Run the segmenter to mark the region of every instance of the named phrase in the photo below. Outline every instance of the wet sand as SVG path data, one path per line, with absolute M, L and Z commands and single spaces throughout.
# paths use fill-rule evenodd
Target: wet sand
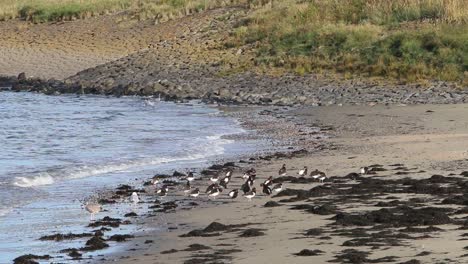
M 360 106 L 326 107 L 290 110 L 287 116 L 296 119 L 298 124 L 315 124 L 333 128 L 331 138 L 325 140 L 326 149 L 300 157 L 256 161 L 253 165 L 257 170 L 256 188 L 270 175 L 277 177 L 277 172 L 283 163 L 287 163 L 288 175 L 297 177 L 296 172 L 305 165 L 325 172 L 329 178 L 325 183 L 309 182 L 301 184 L 284 181 L 285 188 L 293 190 L 312 190 L 305 197 L 295 196 L 267 197 L 261 193 L 250 202 L 243 196 L 231 201 L 225 195 L 213 201 L 202 195 L 192 200 L 203 205 L 187 210 L 178 210 L 166 215 L 168 225 L 152 217 L 142 220 L 148 226 L 155 225 L 171 227 L 168 231 L 141 233 L 129 245 L 137 251 L 130 251 L 106 258 L 108 262 L 127 263 L 251 263 L 324 263 L 332 260 L 341 263 L 389 262 L 394 263 L 432 263 L 437 262 L 466 263 L 467 259 L 464 238 L 466 213 L 462 204 L 456 204 L 447 199 L 464 193 L 463 185 L 467 179 L 459 174 L 468 169 L 468 120 L 464 117 L 468 112 L 468 105 L 418 105 L 414 106 Z M 388 211 L 390 216 L 405 212 L 396 221 L 388 223 L 383 219 L 370 221 L 369 225 L 350 224 L 346 222 L 352 216 L 375 212 L 383 213 Z M 205 228 L 214 222 L 234 226 L 222 227 L 204 237 L 179 237 L 193 230 Z M 363 175 L 354 175 L 354 179 L 345 176 L 359 171 L 359 167 L 378 164 L 375 174 Z M 234 175 L 232 187 L 236 188 L 242 183 L 241 174 L 245 168 L 239 168 Z M 436 208 L 431 216 L 423 222 L 418 222 L 420 218 L 424 220 L 426 207 Z M 277 207 L 264 207 L 268 201 L 276 201 L 281 205 Z M 313 251 L 302 253 L 316 256 L 295 256 L 305 248 Z M 195 183 L 202 188 L 208 185 L 208 179 Z M 353 193 L 339 194 L 338 190 L 354 189 Z M 346 215 L 342 220 L 333 219 L 338 213 Z M 297 205 L 307 205 L 298 210 L 292 210 Z M 241 235 L 249 229 L 251 237 Z M 332 205 L 328 212 L 323 205 Z M 318 192 L 322 187 L 330 191 Z M 144 244 L 149 239 L 152 243 Z

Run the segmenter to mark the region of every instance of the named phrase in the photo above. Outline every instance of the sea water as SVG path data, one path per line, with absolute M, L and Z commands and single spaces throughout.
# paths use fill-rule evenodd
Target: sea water
M 152 98 L 132 97 L 79 96 L 73 95 L 50 96 L 32 93 L 0 92 L 0 263 L 9 263 L 16 257 L 26 253 L 54 255 L 65 247 L 83 247 L 83 240 L 59 242 L 39 241 L 40 236 L 56 233 L 84 232 L 83 228 L 89 223 L 89 215 L 81 208 L 84 201 L 98 191 L 114 188 L 123 183 L 134 183 L 136 179 L 150 178 L 155 173 L 170 172 L 175 169 L 190 167 L 197 168 L 221 157 L 231 156 L 253 151 L 256 145 L 251 142 L 235 142 L 224 139 L 224 135 L 245 132 L 235 120 L 220 115 L 219 110 L 200 104 L 178 104 L 160 101 Z M 130 225 L 113 231 L 118 233 L 133 232 Z M 119 213 L 109 206 L 106 215 Z M 52 260 L 66 263 L 67 257 Z

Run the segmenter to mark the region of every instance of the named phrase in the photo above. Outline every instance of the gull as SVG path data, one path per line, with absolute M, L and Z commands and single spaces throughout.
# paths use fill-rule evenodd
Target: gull
M 94 219 L 94 215 L 100 212 L 102 208 L 100 204 L 98 203 L 86 203 L 85 208 L 85 210 L 91 214 L 91 216 L 90 220 L 93 221 Z
M 135 206 L 140 200 L 137 193 L 135 192 L 134 191 L 131 195 L 131 201 Z

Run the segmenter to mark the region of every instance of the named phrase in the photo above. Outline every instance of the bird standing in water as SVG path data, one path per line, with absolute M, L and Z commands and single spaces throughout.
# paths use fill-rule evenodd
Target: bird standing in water
M 130 199 L 133 204 L 136 205 L 140 200 L 138 194 L 136 192 L 132 192 L 131 197 Z
M 90 219 L 92 221 L 94 221 L 94 218 L 95 214 L 99 213 L 102 209 L 101 205 L 98 203 L 86 203 L 85 208 L 85 210 L 91 214 Z

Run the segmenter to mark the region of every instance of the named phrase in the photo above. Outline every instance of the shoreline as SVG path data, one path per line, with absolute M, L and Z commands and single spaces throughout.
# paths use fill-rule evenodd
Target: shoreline
M 117 189 L 118 196 L 116 195 L 116 191 L 108 192 L 106 196 L 100 198 L 104 203 L 104 209 L 108 203 L 111 207 L 116 207 L 116 204 L 121 203 L 116 200 L 127 200 L 129 194 L 126 189 Z M 250 132 L 244 135 L 244 134 L 239 137 L 238 134 L 232 136 L 222 137 L 231 140 L 253 140 L 255 141 L 266 140 L 265 133 L 252 133 L 253 126 L 247 127 L 242 125 L 243 129 L 249 130 Z M 136 220 L 143 217 L 146 218 L 146 216 L 142 216 L 140 215 L 136 218 L 131 216 L 125 217 L 112 214 L 111 217 L 117 219 L 115 218 L 120 218 L 120 220 L 115 220 L 106 221 L 102 222 L 104 228 L 109 225 L 112 227 L 117 227 L 121 224 L 129 224 L 128 219 L 132 222 Z M 244 120 L 248 118 L 245 116 L 252 116 L 253 114 L 249 111 L 245 112 L 234 109 L 226 109 L 219 114 L 228 118 L 231 118 L 238 113 L 242 113 Z M 122 234 L 118 230 L 110 232 L 112 236 L 106 235 L 110 230 L 106 229 L 100 230 L 103 232 L 98 232 L 100 239 L 104 238 L 103 235 L 108 239 L 112 240 L 115 239 L 121 235 L 125 236 L 129 235 L 129 239 L 133 234 Z M 148 200 L 152 197 L 158 199 L 151 193 L 155 190 L 150 186 L 140 185 L 144 182 L 141 182 L 139 185 L 137 180 L 134 184 L 135 187 L 131 187 L 129 191 L 134 189 L 146 192 L 146 191 L 150 191 L 151 194 L 146 194 Z M 176 193 L 176 202 L 180 197 L 179 189 L 182 185 L 181 186 L 182 181 L 174 182 L 170 179 L 174 178 L 170 175 L 165 175 L 169 178 L 167 183 L 172 186 L 174 186 L 170 188 L 174 188 Z M 71 257 L 75 257 L 79 259 L 79 254 L 83 254 L 83 257 L 86 251 L 82 251 L 78 248 L 72 248 L 65 251 Z M 249 164 L 253 162 L 254 157 L 258 157 L 259 153 L 255 152 L 256 153 L 246 154 L 245 158 L 241 159 L 245 164 Z M 54 237 L 58 237 L 62 235 L 67 236 L 67 233 L 65 230 L 57 230 L 57 232 L 51 235 L 50 233 L 51 239 L 57 239 Z M 73 242 L 75 235 L 80 239 L 80 234 L 72 235 L 68 234 L 69 237 L 70 235 Z M 129 228 L 132 230 L 136 228 L 136 230 L 140 229 L 143 225 L 135 225 L 135 228 Z M 117 243 L 118 248 L 127 247 L 122 243 Z M 264 111 L 255 107 L 254 111 L 255 113 Z M 261 153 L 266 153 L 273 150 L 264 149 Z M 258 119 L 263 119 L 265 115 L 258 115 Z M 127 203 L 123 202 L 121 206 L 128 207 Z M 92 253 L 92 255 L 100 255 L 99 251 L 96 251 L 96 253 Z M 274 149 L 278 149 L 279 145 L 270 147 Z M 100 218 L 106 215 L 108 214 L 101 214 Z M 51 241 L 50 243 L 61 243 L 59 242 Z M 109 251 L 107 247 L 104 247 L 105 251 Z M 142 206 L 147 206 L 145 201 Z M 251 120 L 250 124 L 254 123 L 256 122 Z M 221 159 L 227 162 L 223 156 Z M 122 242 L 128 239 L 123 238 Z M 238 116 L 236 120 L 240 120 Z M 279 139 L 271 139 L 274 141 Z M 289 152 L 294 151 L 290 149 Z M 207 107 L 213 107 L 212 105 Z M 236 160 L 237 163 L 240 160 Z M 116 210 L 120 212 L 122 210 Z M 175 178 L 180 178 L 179 176 Z M 97 228 L 93 230 L 98 230 Z M 94 231 L 90 233 L 97 232 Z M 89 237 L 88 235 L 84 237 Z M 17 263 L 22 263 L 21 261 Z M 67 240 L 67 238 L 64 239 Z
M 274 199 L 259 195 L 251 204 L 242 197 L 232 202 L 224 198 L 206 203 L 188 211 L 183 208 L 193 202 L 190 198 L 180 200 L 181 204 L 169 202 L 156 203 L 155 209 L 170 212 L 175 208 L 176 212 L 164 216 L 171 224 L 166 232 L 145 234 L 135 233 L 136 238 L 129 240 L 128 252 L 97 259 L 101 263 L 111 262 L 128 263 L 138 260 L 142 263 L 152 263 L 154 256 L 162 263 L 178 262 L 195 263 L 202 260 L 210 262 L 225 261 L 239 263 L 248 263 L 252 261 L 264 261 L 266 256 L 273 255 L 282 260 L 297 263 L 307 262 L 312 259 L 295 256 L 294 254 L 313 256 L 316 261 L 329 261 L 335 258 L 338 262 L 356 258 L 366 261 L 384 262 L 399 259 L 421 263 L 443 257 L 444 253 L 434 249 L 432 240 L 436 238 L 437 243 L 448 243 L 447 236 L 407 236 L 399 231 L 419 227 L 424 234 L 446 234 L 463 237 L 463 221 L 465 212 L 457 195 L 464 192 L 457 187 L 466 183 L 463 177 L 467 167 L 468 151 L 468 123 L 462 118 L 468 111 L 467 104 L 448 105 L 393 105 L 296 108 L 270 110 L 257 107 L 257 116 L 270 115 L 275 119 L 293 123 L 291 130 L 281 131 L 278 136 L 291 137 L 290 131 L 295 131 L 306 139 L 314 139 L 315 131 L 304 131 L 297 127 L 322 127 L 326 133 L 332 133 L 333 137 L 319 137 L 326 147 L 315 146 L 322 151 L 308 153 L 298 152 L 300 157 L 286 157 L 282 154 L 258 158 L 239 164 L 256 167 L 259 175 L 257 185 L 269 175 L 274 175 L 284 161 L 291 169 L 291 177 L 276 179 L 288 187 Z M 372 221 L 366 224 L 371 226 L 371 230 L 382 232 L 388 228 L 396 233 L 384 241 L 362 234 L 361 224 L 352 222 L 344 225 L 350 233 L 336 232 L 328 228 L 338 215 L 359 219 L 360 215 L 373 212 L 386 213 L 389 218 L 394 214 L 402 214 L 401 210 L 409 210 L 426 221 L 421 223 L 405 222 L 395 227 Z M 324 183 L 318 183 L 307 177 L 301 179 L 294 174 L 303 164 L 313 164 L 312 169 L 324 170 L 330 179 Z M 214 222 L 220 223 L 215 236 L 210 232 L 196 239 L 204 243 L 192 243 L 184 250 L 180 245 L 192 240 L 178 237 L 192 231 L 207 227 Z M 313 226 L 308 232 L 319 234 L 320 242 L 308 251 L 302 239 L 298 239 L 302 231 L 301 226 Z M 355 186 L 364 190 L 353 194 L 358 195 L 356 199 L 344 200 L 339 192 L 326 190 L 335 186 L 346 189 Z M 430 254 L 414 254 L 413 258 L 403 256 L 393 249 L 409 245 L 413 253 L 428 247 L 434 252 Z M 303 245 L 305 252 L 287 247 L 279 252 L 268 250 L 265 246 L 286 242 L 299 247 Z M 440 208 L 440 201 L 449 206 L 429 212 L 444 220 L 437 222 L 424 218 L 424 208 Z M 372 166 L 374 173 L 367 175 L 358 175 L 359 166 Z M 238 244 L 243 232 L 249 232 L 244 239 L 249 239 L 251 231 L 254 244 Z M 246 167 L 236 170 L 234 187 L 238 187 L 242 180 L 238 178 Z M 286 233 L 277 233 L 267 225 L 273 223 L 283 227 Z M 402 192 L 395 186 L 402 184 L 424 189 L 408 189 Z M 448 244 L 461 257 L 460 242 Z M 384 249 L 371 253 L 364 250 L 377 244 Z M 355 249 L 344 246 L 356 242 L 362 243 Z M 156 221 L 151 216 L 141 221 L 152 224 Z M 278 127 L 266 128 L 263 133 L 278 131 Z M 251 122 L 261 127 L 266 124 L 247 118 Z M 228 243 L 215 243 L 220 235 Z M 375 185 L 388 185 L 390 189 L 378 189 Z M 128 196 L 128 191 L 123 189 L 121 195 Z M 265 206 L 271 199 L 273 208 Z M 249 222 L 242 216 L 246 212 L 249 217 Z M 267 119 L 268 124 L 281 125 Z M 362 236 L 369 240 L 355 240 Z M 310 234 L 305 238 L 310 245 Z M 242 110 L 249 114 L 249 107 Z M 314 219 L 310 225 L 311 212 Z M 328 207 L 331 201 L 336 206 Z M 386 153 L 399 153 L 399 155 L 390 155 Z M 322 212 L 315 212 L 317 206 Z M 316 190 L 324 190 L 314 195 Z M 382 197 L 381 191 L 388 193 Z M 343 225 L 337 222 L 331 225 Z M 309 205 L 303 201 L 314 203 Z M 427 242 L 421 244 L 421 239 Z M 212 253 L 198 253 L 207 251 Z
M 341 263 L 426 263 L 449 260 L 456 263 L 464 263 L 468 257 L 463 251 L 466 212 L 462 202 L 456 199 L 464 190 L 457 187 L 466 184 L 468 157 L 466 153 L 468 134 L 463 123 L 447 129 L 446 123 L 451 123 L 448 118 L 460 117 L 468 110 L 467 105 L 420 105 L 407 107 L 397 106 L 375 108 L 365 107 L 349 107 L 326 109 L 297 109 L 290 112 L 303 121 L 314 122 L 334 119 L 336 136 L 327 140 L 331 147 L 323 151 L 309 153 L 300 157 L 267 159 L 255 164 L 260 183 L 269 175 L 274 175 L 284 161 L 292 170 L 286 179 L 277 177 L 276 182 L 284 182 L 286 189 L 272 198 L 260 195 L 250 203 L 242 196 L 232 202 L 227 198 L 211 201 L 211 206 L 200 206 L 189 211 L 182 210 L 166 216 L 172 228 L 156 237 L 147 234 L 136 238 L 134 244 L 138 244 L 138 251 L 118 254 L 100 263 L 155 263 L 215 263 L 219 262 L 240 263 L 264 262 L 273 259 L 278 263 L 290 262 L 295 263 L 325 262 L 334 261 Z M 368 119 L 375 115 L 386 115 L 381 122 L 386 123 L 373 135 L 366 135 L 373 127 L 363 127 L 357 130 L 352 126 L 339 129 L 338 124 L 345 121 L 335 117 L 347 114 L 348 119 Z M 308 177 L 302 179 L 293 174 L 305 163 L 327 172 L 329 179 L 322 185 Z M 365 175 L 359 175 L 359 165 L 371 166 L 373 172 Z M 403 148 L 403 156 L 387 155 L 386 150 Z M 402 134 L 394 135 L 395 131 L 385 130 L 399 123 Z M 433 154 L 442 151 L 453 154 L 447 156 Z M 408 218 L 403 217 L 393 218 L 401 213 L 408 214 Z M 154 238 L 154 243 L 144 244 L 150 238 Z M 235 188 L 241 183 L 242 179 L 236 179 Z M 440 122 L 427 121 L 428 116 Z M 327 117 L 320 117 L 327 112 L 333 112 Z M 363 120 L 357 122 L 356 126 L 363 124 Z M 367 118 L 360 113 L 369 113 Z M 241 170 L 234 175 L 240 177 Z M 407 187 L 400 190 L 402 184 Z M 431 133 L 420 133 L 427 130 Z M 353 123 L 349 121 L 344 126 Z
M 111 16 L 70 23 L 31 25 L 17 21 L 0 25 L 6 32 L 0 39 L 6 48 L 0 50 L 0 56 L 6 64 L 14 62 L 14 69 L 7 68 L 9 74 L 18 74 L 18 68 L 28 73 L 15 76 L 0 76 L 0 90 L 36 92 L 50 95 L 73 94 L 95 94 L 107 96 L 148 96 L 174 102 L 185 102 L 196 99 L 241 120 L 240 124 L 256 131 L 251 137 L 274 141 L 270 150 L 288 152 L 305 149 L 310 152 L 297 152 L 298 157 L 281 154 L 263 155 L 253 154 L 236 163 L 235 179 L 232 186 L 238 188 L 242 181 L 239 177 L 249 166 L 255 166 L 258 172 L 257 187 L 270 175 L 286 185 L 284 191 L 273 198 L 260 195 L 250 203 L 242 196 L 233 201 L 223 198 L 190 204 L 194 200 L 181 196 L 180 183 L 167 182 L 178 192 L 176 202 L 147 200 L 141 205 L 152 206 L 150 215 L 129 216 L 103 222 L 103 226 L 115 226 L 128 220 L 140 222 L 139 228 L 156 228 L 159 221 L 172 223 L 164 226 L 168 230 L 148 234 L 136 232 L 135 238 L 117 236 L 112 239 L 127 241 L 121 254 L 106 256 L 104 261 L 97 250 L 93 261 L 127 263 L 217 263 L 222 262 L 245 263 L 283 262 L 301 263 L 333 261 L 343 263 L 389 262 L 415 264 L 450 260 L 461 263 L 467 262 L 464 246 L 468 217 L 466 185 L 468 153 L 467 113 L 468 87 L 441 81 L 429 81 L 424 85 L 359 77 L 348 79 L 338 75 L 270 75 L 237 69 L 236 62 L 249 61 L 248 51 L 218 49 L 224 34 L 210 34 L 224 31 L 236 19 L 218 20 L 225 10 L 219 9 L 160 24 L 156 27 L 150 23 L 120 20 Z M 322 184 L 309 177 L 299 178 L 296 173 L 305 165 L 325 172 L 329 178 Z M 128 198 L 134 188 L 145 190 L 143 186 L 135 185 L 112 191 L 122 198 Z M 283 163 L 287 163 L 289 177 L 279 179 L 277 171 Z M 109 238 L 105 228 L 104 236 L 100 233 L 86 237 L 100 243 Z M 373 173 L 360 175 L 358 169 L 368 165 Z M 179 237 L 195 230 L 199 236 L 188 238 Z M 195 183 L 204 189 L 209 181 L 203 180 Z M 422 222 L 396 216 L 407 215 Z M 78 257 L 79 249 L 69 251 Z M 148 199 L 157 199 L 148 193 Z M 225 56 L 228 62 L 218 59 Z

